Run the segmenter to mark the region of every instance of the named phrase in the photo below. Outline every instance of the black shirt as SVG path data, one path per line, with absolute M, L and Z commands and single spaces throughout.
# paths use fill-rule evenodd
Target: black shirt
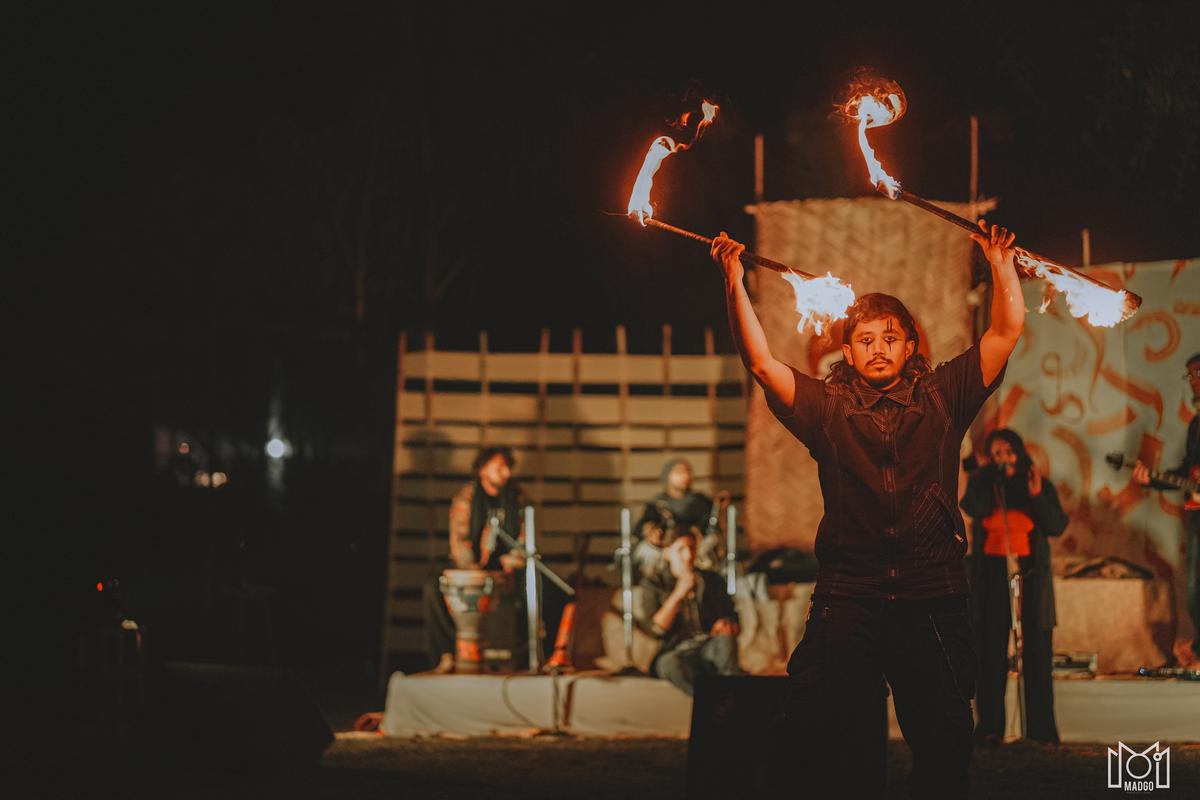
M 1003 369 L 990 386 L 983 385 L 978 345 L 914 381 L 906 379 L 882 393 L 857 377 L 849 382 L 820 381 L 794 370 L 796 388 L 793 412 L 778 418 L 808 448 L 817 462 L 825 512 L 817 532 L 815 552 L 819 565 L 816 593 L 897 599 L 920 599 L 968 592 L 963 560 L 966 550 L 966 532 L 956 503 L 960 444 L 982 404 L 1002 381 Z

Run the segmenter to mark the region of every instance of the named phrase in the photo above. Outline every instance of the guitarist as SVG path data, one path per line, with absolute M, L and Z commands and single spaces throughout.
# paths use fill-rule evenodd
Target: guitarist
M 1187 538 L 1186 561 L 1186 606 L 1193 625 L 1193 634 L 1196 638 L 1190 641 L 1179 639 L 1175 646 L 1175 655 L 1181 667 L 1200 670 L 1200 584 L 1200 501 L 1200 494 L 1192 493 L 1185 502 L 1184 509 L 1185 534 Z M 1200 468 L 1200 414 L 1192 417 L 1187 430 L 1184 458 L 1180 464 L 1168 472 L 1181 477 L 1195 477 Z M 1186 363 L 1185 378 L 1188 382 L 1193 396 L 1193 403 L 1200 411 L 1200 352 L 1191 356 Z M 1176 488 L 1151 479 L 1148 467 L 1139 460 L 1134 468 L 1133 479 L 1139 484 L 1161 490 Z

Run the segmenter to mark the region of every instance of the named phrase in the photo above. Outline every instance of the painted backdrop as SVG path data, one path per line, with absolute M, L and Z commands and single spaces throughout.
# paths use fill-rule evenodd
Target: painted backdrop
M 1200 349 L 1200 260 L 1113 264 L 1089 270 L 1110 285 L 1121 285 L 1142 296 L 1145 304 L 1134 318 L 1113 329 L 1093 328 L 1071 317 L 1057 298 L 1044 314 L 1029 313 L 1025 333 L 1014 354 L 986 426 L 1007 425 L 1022 433 L 1037 463 L 1059 488 L 1072 523 L 1053 547 L 1055 556 L 1117 555 L 1147 566 L 1174 585 L 1177 604 L 1182 600 L 1184 552 L 1181 493 L 1148 492 L 1132 484 L 1130 470 L 1115 471 L 1104 461 L 1107 453 L 1118 452 L 1163 468 L 1176 466 L 1182 457 L 1186 427 L 1195 411 L 1184 374 L 1186 358 Z M 1027 307 L 1033 311 L 1042 303 L 1042 282 L 1024 284 Z M 1190 627 L 1179 605 L 1180 635 Z

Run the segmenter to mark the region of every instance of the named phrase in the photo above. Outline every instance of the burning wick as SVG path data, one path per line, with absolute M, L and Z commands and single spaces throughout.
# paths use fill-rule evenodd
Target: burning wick
M 792 285 L 796 309 L 800 316 L 796 331 L 802 332 L 806 326 L 811 324 L 817 335 L 821 335 L 826 321 L 835 321 L 845 317 L 846 311 L 855 300 L 852 287 L 829 274 L 819 277 L 748 251 L 742 251 L 741 261 L 776 271 Z M 706 100 L 702 103 L 703 117 L 691 142 L 677 144 L 669 136 L 660 136 L 652 141 L 636 180 L 629 201 L 627 213 L 630 218 L 636 217 L 642 226 L 654 227 L 712 247 L 712 239 L 652 218 L 654 211 L 650 198 L 654 177 L 664 160 L 674 153 L 688 149 L 698 141 L 704 129 L 714 121 L 719 107 Z M 686 124 L 687 114 L 679 122 Z
M 896 82 L 865 78 L 854 84 L 849 93 L 850 100 L 838 107 L 842 114 L 857 122 L 859 145 L 866 163 L 872 185 L 891 199 L 904 201 L 974 233 L 981 232 L 977 225 L 906 190 L 884 170 L 866 136 L 866 129 L 888 125 L 900 118 L 907 109 L 907 100 Z M 1024 276 L 1042 278 L 1065 296 L 1068 308 L 1073 317 L 1084 318 L 1094 326 L 1110 327 L 1131 317 L 1141 305 L 1143 299 L 1134 293 L 1110 287 L 1094 278 L 1017 246 L 1014 257 L 1015 264 Z M 1049 299 L 1041 304 L 1039 311 L 1045 312 Z
M 862 94 L 855 97 L 842 108 L 844 114 L 858 121 L 857 132 L 859 145 L 867 165 L 871 184 L 892 199 L 901 199 L 901 184 L 884 170 L 868 140 L 866 131 L 870 128 L 888 125 L 903 116 L 907 106 L 904 95 L 898 85 L 890 84 L 877 89 L 874 94 Z
M 705 99 L 702 103 L 703 118 L 697 126 L 696 132 L 691 142 L 677 143 L 670 137 L 664 135 L 656 138 L 651 144 L 637 178 L 628 205 L 628 216 L 636 216 L 643 225 L 653 216 L 653 209 L 650 199 L 654 176 L 665 159 L 676 152 L 690 149 L 701 136 L 704 130 L 715 120 L 719 107 Z M 685 125 L 689 114 L 684 114 L 680 121 Z
M 811 324 L 816 335 L 820 336 L 823 332 L 824 320 L 835 321 L 845 318 L 847 309 L 855 302 L 855 296 L 851 286 L 834 277 L 829 273 L 820 277 L 801 278 L 797 273 L 779 273 L 793 288 L 795 300 L 795 307 L 800 316 L 797 326 L 797 332 L 803 332 L 806 325 Z
M 796 331 L 802 333 L 807 325 L 811 325 L 817 335 L 822 335 L 825 322 L 833 322 L 844 318 L 847 310 L 856 300 L 852 287 L 829 273 L 825 276 L 817 276 L 744 250 L 740 257 L 743 262 L 757 265 L 777 272 L 793 287 L 795 307 L 800 316 Z M 699 242 L 711 247 L 713 239 L 646 216 L 643 224 Z

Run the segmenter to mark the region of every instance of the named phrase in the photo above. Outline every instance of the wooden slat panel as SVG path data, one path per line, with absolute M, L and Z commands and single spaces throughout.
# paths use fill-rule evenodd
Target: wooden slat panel
M 393 497 L 398 500 L 403 499 L 411 502 L 418 500 L 424 501 L 428 500 L 448 511 L 451 499 L 458 490 L 464 485 L 464 481 L 449 479 L 440 479 L 428 480 L 423 477 L 404 478 L 396 475 L 393 480 Z
M 521 394 L 490 394 L 485 405 L 479 394 L 439 392 L 432 395 L 434 417 L 441 423 L 446 421 L 461 422 L 488 420 L 492 422 L 529 422 L 536 417 L 536 396 Z M 711 422 L 706 398 L 688 397 L 656 397 L 634 396 L 629 398 L 629 423 L 635 425 L 656 424 L 697 425 Z M 585 395 L 581 396 L 552 396 L 547 398 L 547 421 L 552 424 L 599 425 L 616 425 L 620 423 L 619 397 L 606 395 Z M 717 398 L 717 422 L 729 424 L 745 424 L 745 400 L 740 397 Z M 401 420 L 416 421 L 423 420 L 425 411 L 423 397 L 415 393 L 403 393 L 399 412 Z
M 726 449 L 718 452 L 718 471 L 721 476 L 743 475 L 745 471 L 745 453 L 743 449 Z
M 393 509 L 392 524 L 394 528 L 418 531 L 427 530 L 431 528 L 436 529 L 447 525 L 446 518 L 448 514 L 448 507 L 443 509 L 435 505 L 431 506 L 425 503 L 414 503 L 401 501 L 394 504 Z
M 623 428 L 619 426 L 602 426 L 580 429 L 580 444 L 593 447 L 599 447 L 620 448 L 624 442 L 633 447 L 661 447 L 665 444 L 664 428 Z
M 484 403 L 479 393 L 462 393 L 436 392 L 432 394 L 433 417 L 440 422 L 465 422 L 487 420 L 491 422 L 527 422 L 536 418 L 536 396 L 521 394 L 491 394 Z M 399 414 L 401 420 L 423 420 L 425 415 L 423 395 L 406 392 L 401 399 Z
M 401 535 L 395 538 L 392 544 L 391 556 L 410 559 L 417 563 L 432 563 L 449 558 L 448 535 L 444 532 L 435 532 L 434 538 L 430 539 Z M 395 533 L 404 534 L 403 530 Z
M 670 363 L 671 380 L 673 384 L 739 383 L 745 380 L 745 370 L 738 355 L 717 355 L 713 356 L 699 355 L 672 355 Z
M 723 424 L 745 424 L 746 416 L 746 399 L 742 397 L 721 397 L 716 400 L 717 410 L 717 422 Z
M 422 604 L 420 599 L 401 598 L 391 598 L 388 606 L 387 613 L 391 616 L 414 618 L 418 619 L 422 618 Z
M 400 398 L 397 410 L 398 420 L 403 421 L 419 421 L 424 419 L 423 395 L 413 392 L 402 392 Z
M 697 450 L 710 448 L 717 444 L 743 444 L 745 437 L 744 431 L 737 429 L 717 429 L 710 426 L 700 427 L 670 427 L 670 439 L 672 447 L 678 449 L 692 448 Z M 615 426 L 581 428 L 580 444 L 597 447 L 619 447 L 623 436 L 622 428 Z M 628 429 L 629 445 L 634 448 L 665 448 L 667 427 L 633 427 Z
M 476 381 L 480 380 L 480 368 L 479 353 L 473 352 L 432 351 L 407 354 L 406 370 L 409 376 L 415 378 L 429 376 L 436 380 L 442 379 Z
M 552 396 L 547 398 L 546 409 L 547 421 L 551 423 L 569 423 L 579 425 L 612 425 L 620 422 L 619 403 L 617 396 Z
M 403 535 L 393 535 L 390 554 L 394 556 L 399 556 L 426 560 L 449 559 L 449 553 L 448 532 L 444 527 L 440 530 L 435 530 L 432 538 L 428 537 L 425 531 L 420 531 L 421 536 Z M 398 533 L 405 533 L 401 529 Z
M 664 380 L 661 356 L 656 355 L 630 356 L 621 356 L 617 354 L 584 354 L 580 360 L 580 381 L 585 384 L 616 384 L 621 382 L 636 383 L 661 384 Z
M 638 508 L 651 497 L 659 491 L 659 484 L 655 483 L 635 484 L 631 487 L 631 495 L 625 496 L 621 485 L 609 483 L 585 483 L 581 485 L 581 499 L 592 502 L 606 501 L 619 505 L 623 503 Z
M 621 482 L 580 481 L 580 500 L 590 504 L 599 502 L 617 505 L 624 503 L 640 504 L 659 492 L 660 486 L 656 474 L 653 478 L 632 483 L 628 494 L 623 494 Z M 449 505 L 449 499 L 435 498 L 431 511 L 423 513 L 414 509 L 426 507 L 425 501 L 404 496 L 400 500 L 406 509 L 402 518 L 405 524 L 396 527 L 417 532 L 424 531 L 429 517 L 425 515 L 432 512 L 436 530 L 445 532 Z M 744 490 L 744 476 L 731 473 L 721 477 L 716 483 L 718 488 L 740 496 Z M 570 485 L 546 483 L 547 496 L 543 499 L 559 502 L 571 500 L 571 489 Z M 694 490 L 707 494 L 713 494 L 714 479 L 701 475 L 694 482 Z M 544 513 L 561 514 L 564 506 L 546 506 Z
M 631 423 L 676 424 L 699 424 L 711 421 L 706 398 L 688 397 L 630 397 L 629 402 L 629 417 Z
M 390 565 L 389 574 L 389 589 L 400 588 L 419 588 L 426 582 L 437 575 L 442 567 L 443 562 L 439 560 L 426 563 L 394 562 Z
M 505 445 L 516 448 L 535 448 L 538 442 L 538 429 L 534 423 L 519 425 L 505 424 L 488 426 L 485 442 L 480 425 L 458 423 L 438 424 L 433 430 L 417 427 L 408 427 L 399 441 L 399 446 L 422 446 L 428 441 L 463 447 L 478 448 L 482 443 L 488 445 Z M 573 441 L 570 428 L 548 428 L 543 431 L 544 445 L 553 447 L 570 445 Z
M 617 530 L 619 526 L 619 505 L 613 504 L 605 506 L 550 506 L 545 508 L 539 523 L 540 528 L 548 532 L 572 533 Z
M 537 383 L 540 378 L 549 383 L 568 383 L 572 382 L 571 355 L 562 353 L 552 353 L 542 356 L 536 353 L 488 353 L 486 367 L 489 380 L 499 382 Z M 728 355 L 670 355 L 670 376 L 673 384 L 737 383 L 744 380 L 745 373 L 738 356 Z M 436 351 L 406 353 L 406 375 L 411 378 L 431 377 L 436 380 L 481 381 L 479 353 L 473 352 Z M 621 381 L 620 357 L 615 354 L 584 354 L 581 359 L 581 382 L 613 384 Z M 625 357 L 625 377 L 629 383 L 662 384 L 665 380 L 662 355 L 630 355 Z
M 438 514 L 448 512 L 450 502 L 455 493 L 463 487 L 465 481 L 457 479 L 439 479 L 427 482 L 423 477 L 406 478 L 396 477 L 394 495 L 399 499 L 410 501 L 431 501 L 439 509 Z M 539 498 L 544 501 L 565 501 L 573 499 L 570 484 L 557 482 L 546 482 Z M 522 463 L 518 461 L 518 470 L 515 477 L 520 481 L 525 492 L 535 499 L 532 484 L 522 467 Z
M 519 354 L 489 354 L 487 362 L 488 380 L 499 382 L 536 383 L 542 380 L 548 383 L 570 383 L 572 378 L 571 355 L 550 353 L 545 355 L 517 353 Z

